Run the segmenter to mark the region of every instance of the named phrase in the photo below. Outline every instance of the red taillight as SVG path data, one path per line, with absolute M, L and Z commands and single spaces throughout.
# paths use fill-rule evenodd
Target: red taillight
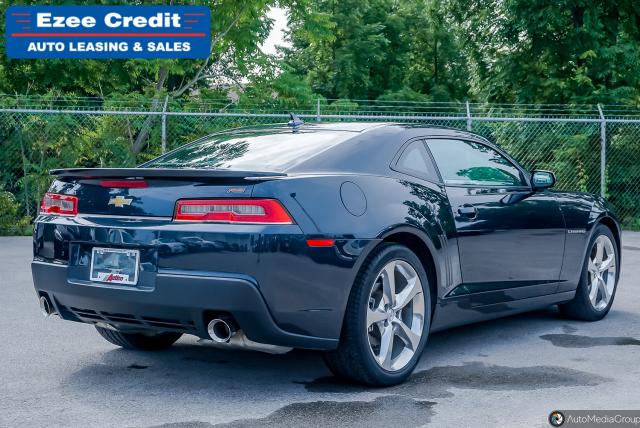
M 51 193 L 46 193 L 42 201 L 40 211 L 41 214 L 53 214 L 69 216 L 75 216 L 78 212 L 78 199 L 76 196 L 55 194 Z
M 147 182 L 143 180 L 100 180 L 100 186 L 108 188 L 144 188 L 148 187 Z
M 294 224 L 293 220 L 282 205 L 277 200 L 269 199 L 215 199 L 211 200 L 181 200 L 177 202 L 174 220 L 179 221 L 244 223 L 285 224 Z

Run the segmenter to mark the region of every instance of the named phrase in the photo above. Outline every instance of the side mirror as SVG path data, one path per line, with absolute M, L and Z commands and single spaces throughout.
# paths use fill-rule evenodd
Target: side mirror
M 556 182 L 556 178 L 553 172 L 540 170 L 532 170 L 531 181 L 533 191 L 547 189 L 553 187 Z

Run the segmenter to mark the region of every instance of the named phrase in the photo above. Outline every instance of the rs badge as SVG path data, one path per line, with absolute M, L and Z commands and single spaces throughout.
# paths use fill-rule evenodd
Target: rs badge
M 116 207 L 121 208 L 125 206 L 125 205 L 129 206 L 131 203 L 133 199 L 131 198 L 126 198 L 122 196 L 119 195 L 115 197 L 109 199 L 108 205 L 113 205 Z

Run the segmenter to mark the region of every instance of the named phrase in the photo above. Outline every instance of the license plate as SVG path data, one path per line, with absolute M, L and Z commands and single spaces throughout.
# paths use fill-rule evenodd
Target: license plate
M 140 254 L 139 250 L 108 248 L 92 248 L 92 255 L 90 273 L 90 279 L 94 281 L 117 284 L 132 285 L 137 284 L 139 267 L 139 262 Z

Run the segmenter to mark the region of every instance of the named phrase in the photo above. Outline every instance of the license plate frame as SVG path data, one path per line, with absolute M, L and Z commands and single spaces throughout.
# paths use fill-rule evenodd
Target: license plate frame
M 138 282 L 138 275 L 140 268 L 140 251 L 133 249 L 94 247 L 92 251 L 89 275 L 91 281 L 118 285 L 135 286 Z M 117 266 L 113 265 L 117 262 Z

